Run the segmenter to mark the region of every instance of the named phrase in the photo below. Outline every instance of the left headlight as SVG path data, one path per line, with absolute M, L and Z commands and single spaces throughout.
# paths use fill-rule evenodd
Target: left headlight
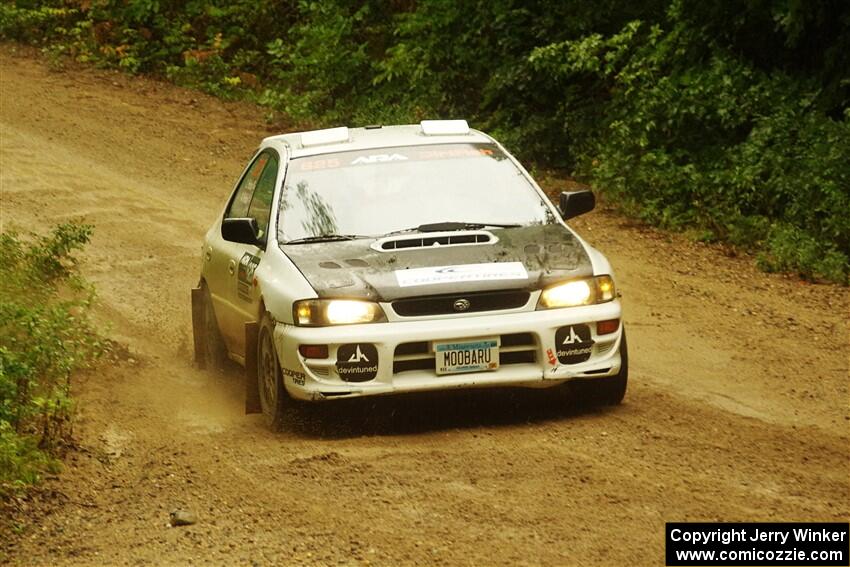
M 296 301 L 293 307 L 293 315 L 296 325 L 303 326 L 322 326 L 381 322 L 386 320 L 385 314 L 379 304 L 367 301 L 338 299 L 312 299 Z
M 602 303 L 613 300 L 616 296 L 615 286 L 612 278 L 607 274 L 590 278 L 568 281 L 554 285 L 543 290 L 538 301 L 537 309 L 546 309 L 564 307 L 569 307 Z

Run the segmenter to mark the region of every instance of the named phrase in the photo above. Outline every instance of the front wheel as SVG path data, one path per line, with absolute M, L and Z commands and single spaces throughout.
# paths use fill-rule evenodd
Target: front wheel
M 610 377 L 582 380 L 576 383 L 580 398 L 584 401 L 600 405 L 619 405 L 625 397 L 628 381 L 628 350 L 625 330 L 623 330 L 620 349 L 621 361 L 621 367 L 619 373 Z
M 259 331 L 257 345 L 257 377 L 260 402 L 262 411 L 266 424 L 274 431 L 279 430 L 283 424 L 285 411 L 291 402 L 283 384 L 279 361 L 273 339 L 274 326 L 270 317 L 267 313 L 262 316 Z

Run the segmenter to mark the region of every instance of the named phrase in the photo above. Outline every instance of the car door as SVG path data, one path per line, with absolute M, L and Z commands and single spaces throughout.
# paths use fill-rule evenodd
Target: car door
M 207 252 L 207 281 L 222 336 L 230 352 L 238 358 L 244 357 L 244 324 L 257 318 L 259 298 L 253 278 L 254 271 L 262 260 L 265 247 L 226 241 L 221 238 L 220 222 L 209 240 Z M 260 237 L 264 241 L 267 235 L 272 200 L 280 162 L 278 155 L 274 150 L 266 149 L 258 155 L 243 176 L 222 218 L 255 218 L 260 229 Z

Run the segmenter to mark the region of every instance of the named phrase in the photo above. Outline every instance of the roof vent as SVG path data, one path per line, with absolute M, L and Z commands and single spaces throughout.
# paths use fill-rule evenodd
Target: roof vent
M 424 135 L 429 136 L 456 135 L 465 135 L 469 134 L 470 130 L 469 126 L 466 120 L 423 120 L 420 124 Z
M 348 142 L 350 139 L 349 129 L 346 127 L 337 127 L 328 129 L 318 130 L 301 133 L 301 146 L 305 148 L 331 144 Z

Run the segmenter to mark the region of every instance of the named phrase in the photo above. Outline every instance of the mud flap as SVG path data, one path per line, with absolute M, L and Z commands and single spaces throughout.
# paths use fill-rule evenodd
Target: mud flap
M 250 322 L 245 324 L 245 371 L 246 395 L 245 414 L 262 413 L 262 408 L 260 403 L 257 377 L 258 367 L 257 355 L 258 343 L 258 336 L 259 326 L 258 322 Z
M 206 338 L 205 334 L 206 328 L 204 318 L 205 317 L 204 292 L 203 288 L 199 287 L 191 290 L 192 323 L 194 350 L 194 361 L 197 368 L 204 369 L 206 365 L 205 349 L 204 347 Z

